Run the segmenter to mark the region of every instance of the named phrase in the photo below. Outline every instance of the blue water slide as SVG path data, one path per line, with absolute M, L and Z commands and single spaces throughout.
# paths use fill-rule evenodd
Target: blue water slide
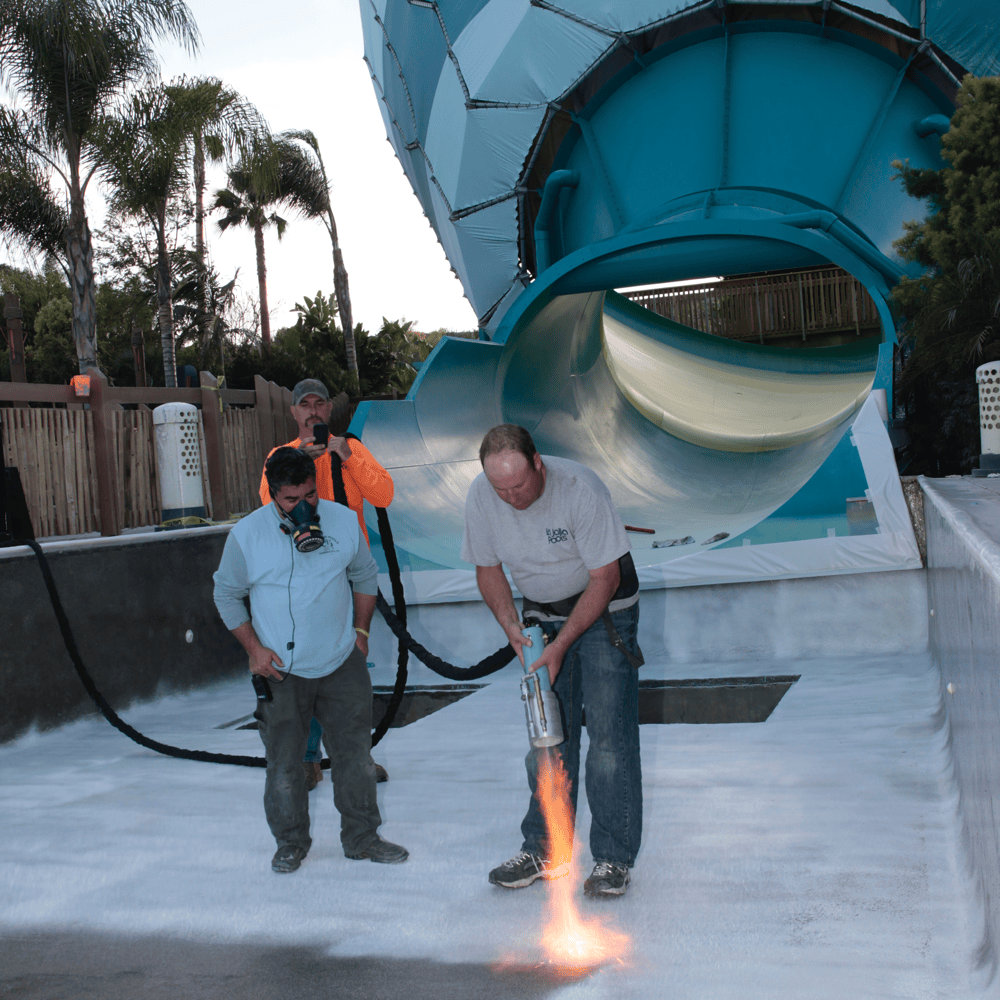
M 896 160 L 935 169 L 962 75 L 1000 71 L 1000 12 L 984 0 L 760 4 L 714 0 L 692 5 L 662 0 L 360 0 L 367 59 L 390 141 L 479 318 L 481 342 L 442 341 L 404 402 L 365 406 L 354 428 L 395 476 L 397 544 L 441 566 L 457 566 L 462 509 L 483 432 L 502 420 L 527 425 L 543 451 L 583 460 L 606 479 L 627 522 L 656 527 L 658 540 L 687 538 L 711 546 L 746 531 L 786 505 L 813 480 L 813 504 L 841 505 L 854 481 L 841 440 L 872 388 L 891 392 L 891 357 L 896 334 L 890 289 L 909 270 L 892 248 L 905 223 L 927 212 L 896 180 Z M 744 273 L 838 264 L 865 285 L 880 315 L 882 334 L 845 347 L 790 350 L 729 342 L 670 323 L 614 294 L 617 287 Z M 649 544 L 645 560 L 670 559 L 677 551 Z

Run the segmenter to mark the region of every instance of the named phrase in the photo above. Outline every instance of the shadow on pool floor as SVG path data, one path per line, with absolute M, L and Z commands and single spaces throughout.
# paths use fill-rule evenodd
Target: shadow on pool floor
M 560 978 L 544 968 L 495 969 L 485 964 L 447 964 L 421 959 L 326 957 L 318 948 L 231 944 L 204 944 L 170 938 L 113 936 L 87 932 L 24 932 L 0 936 L 0 995 L 7 1000 L 189 1000 L 314 1000 L 354 1000 L 469 1000 L 542 1000 L 577 977 Z

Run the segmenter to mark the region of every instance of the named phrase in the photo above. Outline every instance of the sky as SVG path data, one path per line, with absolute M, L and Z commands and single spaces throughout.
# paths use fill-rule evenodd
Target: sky
M 358 0 L 268 0 L 186 0 L 203 37 L 199 53 L 192 58 L 174 44 L 159 47 L 164 80 L 180 75 L 218 77 L 253 102 L 275 132 L 292 128 L 311 129 L 317 137 L 332 184 L 332 201 L 349 281 L 355 320 L 374 333 L 383 318 L 412 320 L 422 333 L 441 328 L 457 331 L 475 329 L 477 320 L 386 138 L 364 56 Z M 331 246 L 322 223 L 290 217 L 288 227 L 280 243 L 273 229 L 264 234 L 272 331 L 294 322 L 293 305 L 304 297 L 333 291 Z M 225 281 L 240 267 L 240 286 L 256 295 L 256 265 L 252 231 L 240 228 L 220 235 L 213 217 L 207 229 L 212 260 Z M 225 175 L 220 170 L 209 180 L 209 191 L 224 185 Z

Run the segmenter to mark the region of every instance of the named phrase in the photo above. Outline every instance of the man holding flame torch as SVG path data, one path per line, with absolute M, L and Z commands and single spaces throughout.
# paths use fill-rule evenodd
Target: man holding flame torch
M 524 618 L 540 625 L 548 642 L 533 669 L 546 669 L 560 701 L 565 742 L 549 751 L 532 749 L 525 760 L 532 797 L 522 824 L 523 847 L 517 855 L 490 872 L 489 882 L 509 889 L 566 874 L 566 866 L 553 863 L 537 795 L 538 770 L 542 755 L 553 751 L 560 758 L 568 778 L 570 807 L 576 811 L 582 714 L 586 706 L 589 746 L 586 763 L 586 791 L 592 814 L 590 844 L 595 866 L 583 889 L 590 896 L 616 896 L 625 893 L 641 840 L 642 796 L 638 721 L 638 585 L 626 532 L 605 485 L 596 474 L 577 462 L 539 454 L 527 429 L 506 423 L 488 431 L 479 450 L 483 471 L 474 482 L 467 497 L 462 558 L 475 565 L 480 592 L 523 663 L 523 646 L 528 645 L 503 568 L 505 563 L 524 599 Z

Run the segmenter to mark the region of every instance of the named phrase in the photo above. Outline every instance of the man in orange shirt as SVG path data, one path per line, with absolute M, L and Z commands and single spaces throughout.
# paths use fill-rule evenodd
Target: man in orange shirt
M 347 504 L 358 516 L 362 533 L 367 541 L 368 537 L 363 512 L 363 500 L 377 507 L 388 507 L 393 498 L 394 490 L 392 478 L 359 440 L 331 436 L 326 447 L 313 443 L 312 427 L 319 423 L 326 424 L 332 412 L 333 403 L 324 384 L 317 379 L 305 379 L 295 386 L 290 411 L 298 426 L 298 437 L 284 445 L 303 450 L 315 460 L 318 498 L 337 502 L 331 459 L 334 455 L 340 465 Z M 271 501 L 266 480 L 262 473 L 259 493 L 263 506 Z
M 334 407 L 327 388 L 320 380 L 306 379 L 299 382 L 293 389 L 290 411 L 298 426 L 298 437 L 282 447 L 300 448 L 315 460 L 317 493 L 320 499 L 347 504 L 358 518 L 362 534 L 368 543 L 368 536 L 363 514 L 364 500 L 377 507 L 388 507 L 393 498 L 394 488 L 392 478 L 359 440 L 331 436 L 326 446 L 314 443 L 313 425 L 327 423 Z M 312 723 L 305 765 L 308 775 L 308 786 L 310 791 L 323 776 L 318 760 L 318 749 L 321 730 L 315 718 Z M 262 473 L 259 492 L 263 506 L 272 502 L 266 478 Z M 387 781 L 385 769 L 376 763 L 377 781 Z M 340 483 L 338 479 L 342 482 L 343 492 L 338 496 Z

